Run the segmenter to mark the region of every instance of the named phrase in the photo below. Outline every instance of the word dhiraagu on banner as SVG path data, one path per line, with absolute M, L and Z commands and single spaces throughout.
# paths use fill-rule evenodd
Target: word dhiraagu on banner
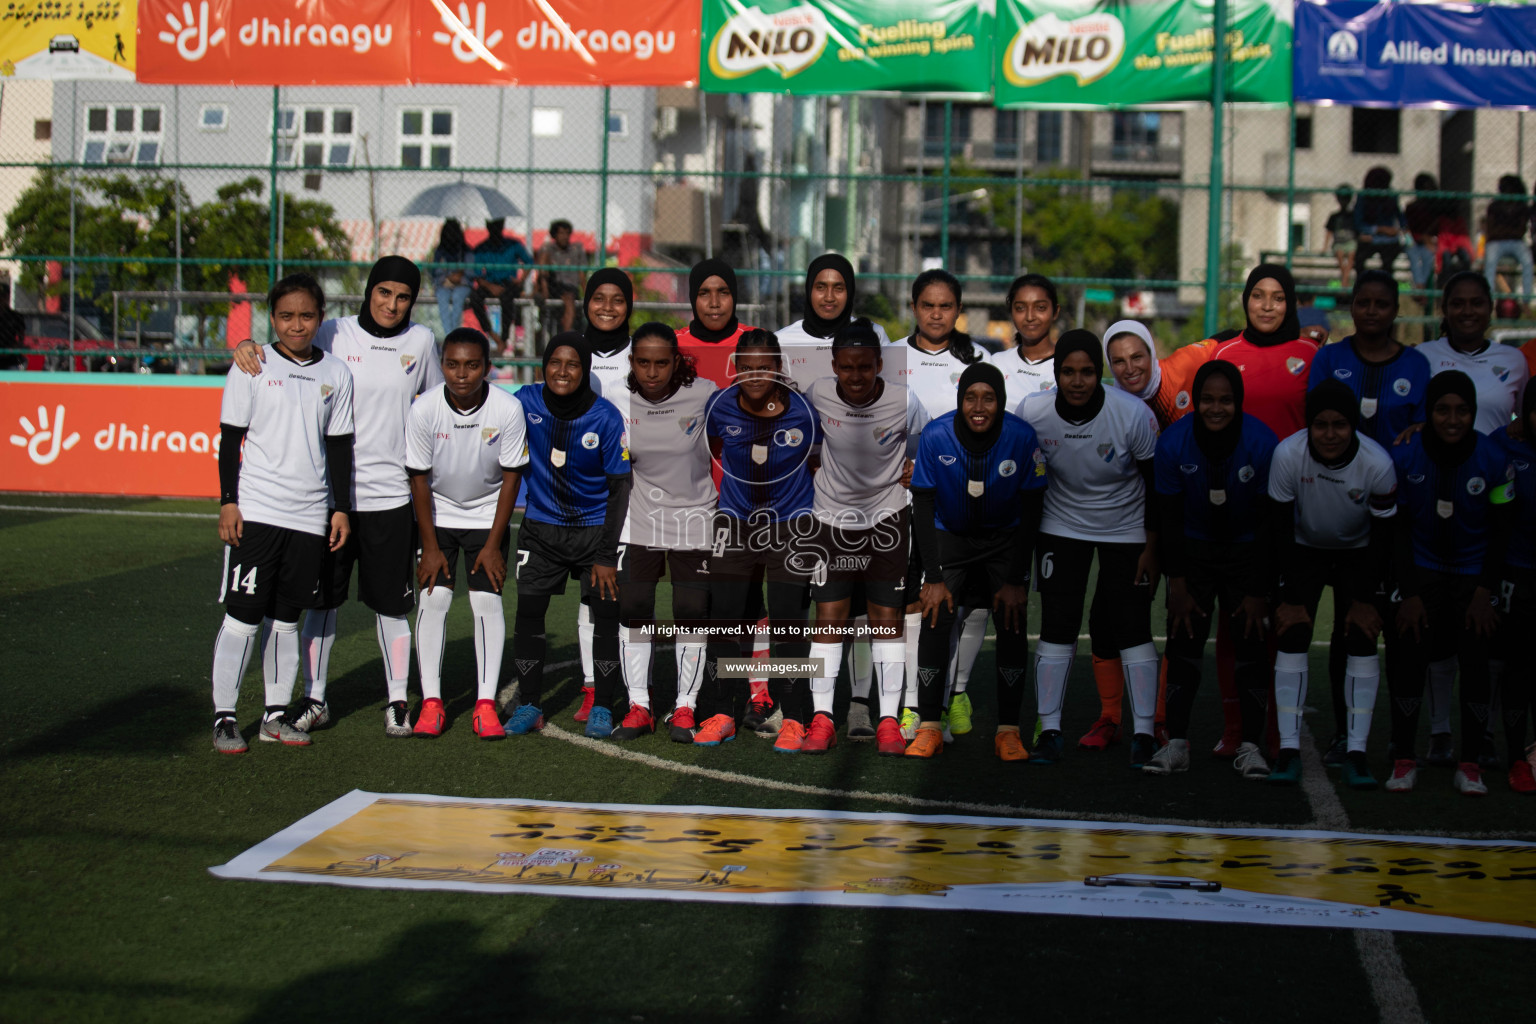
M 1536 938 L 1536 845 L 1516 843 L 1318 832 L 1196 828 L 996 818 L 593 804 L 381 794 L 353 791 L 211 871 L 221 878 L 375 887 L 617 898 L 989 911 L 1399 930 L 1432 933 Z
M 136 64 L 136 0 L 9 0 L 0 11 L 0 78 L 45 79 L 111 79 L 133 81 Z
M 344 84 L 481 84 L 666 85 L 691 83 L 696 74 L 699 33 L 698 3 L 687 0 L 654 0 L 643 5 L 609 0 L 194 0 L 140 0 L 140 81 L 161 83 Z
M 1296 100 L 1366 106 L 1494 107 L 1524 109 L 1536 108 L 1536 7 L 1462 3 L 1446 4 L 1347 2 L 1322 3 L 1300 0 L 1296 5 L 1295 91 Z
M 706 92 L 789 92 L 799 94 L 843 94 L 862 91 L 901 90 L 978 94 L 991 90 L 990 58 L 994 17 L 993 0 L 711 0 L 704 0 L 699 79 Z
M 1211 99 L 1215 35 L 1211 3 L 1174 0 L 1002 0 L 998 16 L 996 96 L 998 106 L 1038 105 L 1114 107 Z M 1229 101 L 1285 104 L 1290 102 L 1291 46 L 1291 0 L 1230 0 L 1225 44 Z
M 220 445 L 219 415 L 223 381 L 222 377 L 124 378 L 109 374 L 52 374 L 0 373 L 0 409 L 4 409 L 6 443 L 0 445 L 0 488 L 11 491 L 189 497 L 218 497 L 217 457 Z

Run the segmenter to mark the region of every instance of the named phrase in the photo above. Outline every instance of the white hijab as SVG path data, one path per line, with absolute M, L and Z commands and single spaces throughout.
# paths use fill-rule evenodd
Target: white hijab
M 1160 362 L 1158 358 L 1152 336 L 1148 328 L 1140 322 L 1132 320 L 1121 320 L 1111 325 L 1102 336 L 1105 368 L 1110 368 L 1110 358 L 1107 350 L 1110 343 L 1121 335 L 1130 334 L 1141 340 L 1147 348 L 1150 359 L 1150 373 L 1148 385 L 1138 393 L 1126 392 L 1148 402 L 1157 395 L 1161 380 Z M 1116 387 L 1121 387 L 1111 368 L 1111 376 Z

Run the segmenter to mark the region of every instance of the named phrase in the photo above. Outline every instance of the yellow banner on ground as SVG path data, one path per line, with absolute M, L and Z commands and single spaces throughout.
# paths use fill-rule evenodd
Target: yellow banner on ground
M 103 79 L 134 80 L 137 13 L 135 0 L 12 0 L 0 12 L 0 76 L 33 79 Z
M 722 808 L 570 804 L 517 800 L 481 800 L 353 792 L 213 871 L 219 877 L 361 885 L 618 897 L 922 907 L 1367 928 L 1536 938 L 1536 844 L 1302 831 L 1222 830 L 997 818 L 911 816 Z

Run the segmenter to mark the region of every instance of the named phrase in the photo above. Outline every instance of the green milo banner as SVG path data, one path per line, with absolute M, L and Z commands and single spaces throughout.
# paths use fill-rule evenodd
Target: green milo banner
M 798 94 L 842 94 L 865 91 L 913 91 L 988 93 L 992 85 L 994 4 L 987 0 L 703 0 L 700 83 L 707 92 L 790 92 Z
M 1215 36 L 1212 0 L 999 0 L 995 86 L 998 107 L 1046 104 L 1109 107 L 1210 100 Z M 1292 36 L 1292 0 L 1228 0 L 1226 41 L 1228 101 L 1288 104 L 1291 98 Z

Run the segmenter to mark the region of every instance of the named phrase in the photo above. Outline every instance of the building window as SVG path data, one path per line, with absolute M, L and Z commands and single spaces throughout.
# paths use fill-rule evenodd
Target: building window
M 224 131 L 227 127 L 228 110 L 226 106 L 221 104 L 206 104 L 201 107 L 198 125 L 200 130 L 209 132 Z
M 352 166 L 356 150 L 354 109 L 350 107 L 307 107 L 279 108 L 277 163 L 319 169 L 338 169 Z
M 1012 159 L 1018 156 L 1021 134 L 1021 125 L 1022 115 L 1020 111 L 1012 110 L 1000 110 L 995 113 L 994 134 L 994 157 L 1000 159 Z
M 87 106 L 85 113 L 86 130 L 83 137 L 82 162 L 87 164 L 158 165 L 163 146 L 163 110 L 159 105 Z
M 628 135 L 628 118 L 626 112 L 611 112 L 608 116 L 608 134 L 623 137 Z
M 454 166 L 456 116 L 454 110 L 429 108 L 403 108 L 400 113 L 399 166 L 409 168 L 446 168 Z
M 1311 115 L 1298 115 L 1295 120 L 1295 147 L 1300 150 L 1308 150 L 1312 149 L 1313 119 Z
M 1351 108 L 1351 151 L 1358 154 L 1398 154 L 1400 150 L 1401 120 L 1400 111 L 1395 109 Z
M 536 137 L 560 137 L 563 133 L 563 110 L 559 108 L 542 108 L 534 107 L 531 113 L 531 126 L 532 134 Z
M 946 149 L 945 126 L 946 111 L 944 102 L 929 102 L 926 107 L 924 130 L 925 153 L 930 156 L 943 155 Z M 948 145 L 957 151 L 971 139 L 971 107 L 953 103 L 950 110 Z
M 1112 150 L 1113 158 L 1118 160 L 1133 159 L 1147 160 L 1154 157 L 1158 146 L 1161 115 L 1154 112 L 1114 112 L 1113 117 Z
M 1063 150 L 1064 119 L 1062 111 L 1041 111 L 1036 114 L 1036 126 L 1037 162 L 1043 164 L 1058 164 L 1062 162 Z
M 52 124 L 51 119 L 36 119 L 34 122 L 34 141 L 50 141 L 52 136 Z

